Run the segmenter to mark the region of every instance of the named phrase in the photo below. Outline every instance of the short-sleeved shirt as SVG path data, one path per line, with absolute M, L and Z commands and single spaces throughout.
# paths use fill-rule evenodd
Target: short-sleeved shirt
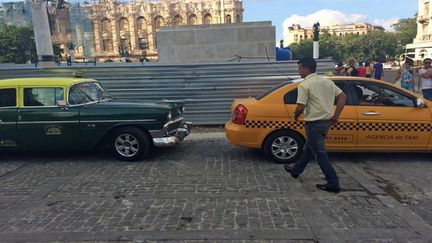
M 357 69 L 358 71 L 358 72 L 357 76 L 362 77 L 366 77 L 366 73 L 367 71 L 365 67 L 362 66 Z
M 305 105 L 305 109 L 304 113 L 305 121 L 327 120 L 332 118 L 334 114 L 334 101 L 335 97 L 342 93 L 342 90 L 337 87 L 334 82 L 328 79 L 320 77 L 315 73 L 312 73 L 305 78 L 298 86 L 298 93 L 297 104 Z
M 381 75 L 383 71 L 383 64 L 378 62 L 373 65 L 374 75 Z
M 422 75 L 428 71 L 427 69 L 423 68 L 421 68 L 418 72 L 419 75 L 422 88 L 423 89 L 432 89 L 432 77 L 426 78 L 422 77 Z

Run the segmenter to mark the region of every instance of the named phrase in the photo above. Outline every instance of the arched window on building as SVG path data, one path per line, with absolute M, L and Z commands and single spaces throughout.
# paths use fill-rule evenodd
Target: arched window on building
M 163 23 L 163 17 L 159 15 L 155 17 L 154 22 L 155 31 L 157 31 L 161 28 L 160 27 L 164 26 Z
M 147 31 L 147 23 L 145 18 L 141 16 L 137 18 L 137 27 L 138 31 Z
M 111 24 L 109 19 L 107 18 L 103 18 L 101 21 L 101 28 L 102 32 L 111 32 Z
M 241 21 L 241 16 L 240 15 L 236 15 L 236 23 L 240 23 Z
M 83 20 L 83 28 L 84 32 L 92 33 L 93 32 L 92 23 L 91 19 L 90 19 L 87 18 Z
M 225 23 L 232 23 L 232 19 L 231 15 L 226 15 L 225 18 Z
M 102 44 L 102 51 L 113 51 L 113 44 L 111 39 L 103 39 Z
M 119 24 L 119 29 L 120 31 L 124 31 L 128 32 L 129 30 L 129 23 L 126 17 L 122 17 L 121 19 L 120 17 Z
M 173 18 L 173 26 L 177 26 L 182 24 L 182 17 L 179 15 L 175 15 Z
M 203 24 L 211 24 L 212 22 L 212 17 L 210 13 L 208 13 L 204 15 Z
M 197 23 L 197 18 L 195 14 L 191 14 L 188 19 L 188 24 L 191 25 L 196 25 Z

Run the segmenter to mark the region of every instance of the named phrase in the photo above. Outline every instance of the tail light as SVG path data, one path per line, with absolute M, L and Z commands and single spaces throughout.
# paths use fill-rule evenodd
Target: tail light
M 240 104 L 234 110 L 232 117 L 232 122 L 235 124 L 239 124 L 241 125 L 245 124 L 246 118 L 248 111 L 246 107 Z

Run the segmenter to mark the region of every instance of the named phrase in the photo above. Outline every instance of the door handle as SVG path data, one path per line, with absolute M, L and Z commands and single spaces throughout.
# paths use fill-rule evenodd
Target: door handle
M 374 116 L 381 115 L 381 113 L 377 112 L 364 112 L 361 114 L 369 116 Z

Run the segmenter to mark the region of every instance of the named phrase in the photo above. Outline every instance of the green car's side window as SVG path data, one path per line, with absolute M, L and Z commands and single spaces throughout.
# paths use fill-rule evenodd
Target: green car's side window
M 64 100 L 64 90 L 61 88 L 24 88 L 24 106 L 57 106 L 57 101 L 60 101 Z
M 9 89 L 0 89 L 0 107 L 16 107 L 16 89 L 11 88 Z

